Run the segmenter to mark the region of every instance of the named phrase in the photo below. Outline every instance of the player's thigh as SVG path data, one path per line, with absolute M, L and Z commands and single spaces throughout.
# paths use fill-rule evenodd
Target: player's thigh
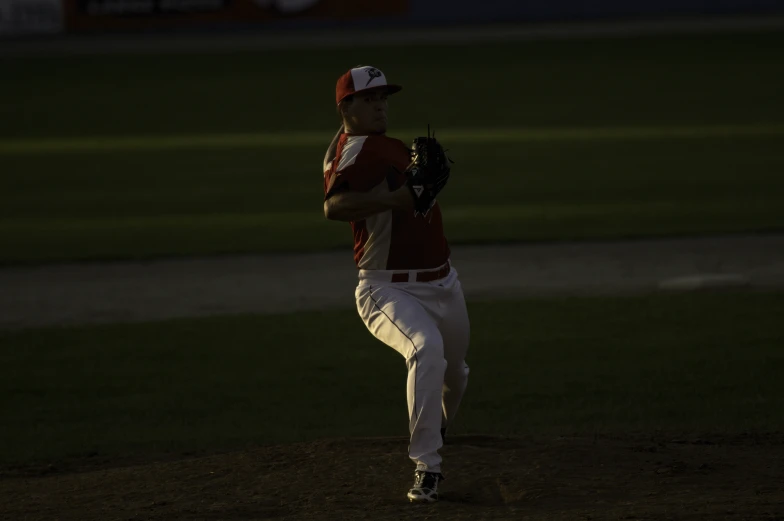
M 440 330 L 444 344 L 444 355 L 448 362 L 455 364 L 463 362 L 467 355 L 470 343 L 470 321 L 464 296 L 459 281 L 455 281 L 450 293 L 450 297 L 447 303 L 447 307 L 440 325 Z
M 443 357 L 443 339 L 436 323 L 416 297 L 391 285 L 360 283 L 355 292 L 358 312 L 369 331 L 378 339 L 391 347 L 408 359 L 425 349 L 434 355 Z

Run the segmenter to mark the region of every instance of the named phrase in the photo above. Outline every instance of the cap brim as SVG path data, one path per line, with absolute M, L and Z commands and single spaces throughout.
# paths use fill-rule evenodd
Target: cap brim
M 394 85 L 387 85 L 387 90 L 388 94 L 394 94 L 402 90 L 403 88 L 402 86 L 392 84 Z
M 380 90 L 384 90 L 389 95 L 395 94 L 403 89 L 403 87 L 399 85 L 389 84 L 386 85 L 371 87 L 365 89 L 361 89 L 354 92 L 353 95 L 356 95 L 365 92 L 370 92 Z

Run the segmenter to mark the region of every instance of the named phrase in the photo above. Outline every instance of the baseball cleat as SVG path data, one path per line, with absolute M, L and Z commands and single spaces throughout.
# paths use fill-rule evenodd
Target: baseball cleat
M 439 473 L 420 471 L 415 471 L 415 481 L 413 486 L 409 491 L 407 496 L 411 503 L 430 503 L 438 501 L 439 497 L 437 488 L 440 481 L 444 480 L 443 475 Z

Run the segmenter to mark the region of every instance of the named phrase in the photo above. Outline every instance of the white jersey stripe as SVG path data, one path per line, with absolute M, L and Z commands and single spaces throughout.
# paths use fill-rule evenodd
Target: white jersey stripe
M 364 252 L 362 257 L 359 261 L 358 266 L 361 269 L 384 270 L 387 265 L 391 246 L 392 228 L 392 211 L 390 210 L 368 217 L 366 221 L 366 228 L 368 233 L 368 237 L 364 247 Z
M 348 137 L 342 151 L 336 173 L 346 168 L 355 162 L 367 137 L 368 136 L 348 136 Z

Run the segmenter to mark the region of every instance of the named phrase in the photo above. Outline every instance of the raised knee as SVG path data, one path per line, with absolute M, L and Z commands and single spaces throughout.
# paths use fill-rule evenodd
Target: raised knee
M 453 362 L 447 364 L 445 375 L 445 387 L 448 391 L 453 388 L 461 388 L 465 386 L 468 379 L 469 370 L 468 365 L 463 362 Z

